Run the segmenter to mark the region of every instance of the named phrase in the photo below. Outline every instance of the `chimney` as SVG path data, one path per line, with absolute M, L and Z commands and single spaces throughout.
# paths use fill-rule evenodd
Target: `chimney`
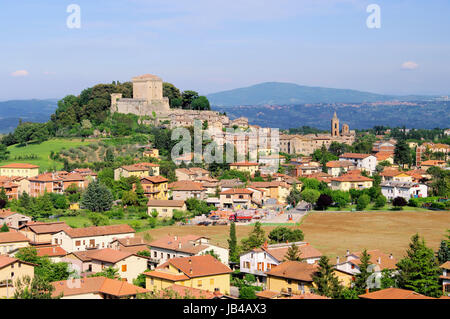
M 268 244 L 267 239 L 264 243 L 264 246 L 263 246 L 266 250 L 268 248 Z
M 347 249 L 346 254 L 349 255 L 350 253 L 349 249 Z
M 336 264 L 339 264 L 340 260 L 339 256 L 337 256 L 336 259 Z
M 182 245 L 180 241 L 178 244 L 178 248 L 181 249 Z
M 191 259 L 188 260 L 189 264 L 193 263 L 191 261 Z
M 389 258 L 389 259 L 393 259 L 393 257 L 392 253 L 390 253 Z
M 190 273 L 192 276 L 193 272 L 192 268 L 190 268 L 190 269 Z
M 178 236 L 175 235 L 174 238 L 175 242 L 176 240 L 177 242 Z
M 56 247 L 53 247 L 53 253 L 56 253 Z
M 366 295 L 368 292 L 369 294 L 369 289 L 367 287 L 365 290 Z
M 380 264 L 381 264 L 381 257 L 378 257 L 377 259 L 377 263 Z

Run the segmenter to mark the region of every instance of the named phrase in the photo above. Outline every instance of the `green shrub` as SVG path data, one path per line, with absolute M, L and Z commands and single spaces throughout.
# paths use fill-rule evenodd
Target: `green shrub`
M 365 209 L 370 202 L 370 196 L 365 194 L 364 194 L 360 196 L 357 201 L 357 207 L 356 205 L 357 210 L 361 211 Z

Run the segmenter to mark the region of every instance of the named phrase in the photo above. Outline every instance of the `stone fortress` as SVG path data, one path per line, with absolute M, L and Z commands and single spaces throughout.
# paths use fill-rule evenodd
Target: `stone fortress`
M 111 94 L 111 113 L 122 113 L 126 114 L 130 113 L 140 116 L 151 116 L 156 115 L 156 120 L 160 123 L 170 123 L 170 128 L 193 126 L 194 120 L 207 121 L 209 127 L 220 129 L 224 127 L 231 127 L 235 125 L 242 126 L 248 126 L 248 119 L 244 118 L 240 118 L 232 121 L 226 116 L 214 111 L 209 111 L 189 110 L 170 108 L 168 98 L 163 96 L 163 81 L 160 77 L 149 74 L 132 77 L 133 91 L 133 98 L 122 98 L 122 94 L 118 93 Z

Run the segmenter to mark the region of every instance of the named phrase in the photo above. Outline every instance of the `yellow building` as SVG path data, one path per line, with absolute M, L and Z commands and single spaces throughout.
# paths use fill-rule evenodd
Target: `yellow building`
M 258 163 L 246 162 L 241 162 L 237 163 L 232 163 L 229 165 L 231 170 L 236 170 L 244 172 L 249 172 L 251 175 L 255 173 L 258 169 Z
M 39 173 L 39 166 L 26 163 L 14 163 L 10 164 L 4 165 L 0 167 L 0 176 L 6 176 L 10 177 L 14 176 L 21 177 L 33 177 L 38 175 Z
M 146 150 L 143 152 L 143 156 L 146 157 L 154 158 L 158 159 L 159 157 L 159 150 L 157 149 L 149 149 L 151 150 Z
M 132 176 L 136 176 L 140 178 L 150 176 L 159 176 L 160 172 L 158 164 L 150 163 L 139 163 L 135 164 L 122 166 L 114 170 L 114 180 L 118 180 L 122 177 L 126 178 Z
M 175 210 L 186 211 L 186 205 L 184 201 L 182 200 L 160 200 L 150 199 L 147 204 L 148 210 L 148 215 L 151 216 L 153 211 L 157 211 L 158 215 L 157 217 L 162 218 L 172 218 L 173 214 Z
M 347 174 L 339 177 L 331 178 L 331 186 L 332 190 L 348 191 L 351 189 L 362 189 L 369 188 L 373 186 L 373 179 L 360 175 L 356 174 Z
M 167 200 L 168 198 L 168 179 L 161 176 L 148 176 L 147 177 L 143 177 L 140 181 L 144 191 L 145 196 L 150 199 L 154 199 Z
M 34 266 L 36 265 L 26 262 L 20 261 L 19 259 L 8 257 L 9 256 L 0 255 L 0 298 L 9 298 L 13 297 L 15 289 L 16 281 L 21 278 L 28 276 L 32 279 L 34 276 Z
M 298 295 L 300 294 L 311 293 L 311 288 L 314 288 L 312 277 L 317 270 L 317 265 L 303 262 L 293 261 L 286 261 L 271 269 L 267 274 L 267 290 L 272 292 L 294 294 Z
M 159 266 L 153 271 L 144 273 L 146 276 L 146 289 L 156 293 L 175 284 L 186 287 L 195 288 L 212 292 L 220 292 L 227 295 L 230 293 L 230 277 L 231 269 L 210 255 L 197 256 L 174 258 L 170 259 L 166 262 Z

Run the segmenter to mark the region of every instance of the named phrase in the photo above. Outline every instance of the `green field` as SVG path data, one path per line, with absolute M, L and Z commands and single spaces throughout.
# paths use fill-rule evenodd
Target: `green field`
M 63 163 L 50 159 L 50 151 L 57 152 L 64 148 L 68 149 L 72 147 L 91 144 L 94 140 L 85 139 L 83 142 L 81 139 L 68 139 L 56 138 L 43 142 L 39 144 L 31 143 L 25 146 L 12 145 L 7 148 L 10 152 L 8 161 L 0 161 L 0 165 L 3 165 L 13 163 L 28 163 L 40 166 L 40 172 L 63 168 Z M 25 156 L 27 155 L 36 155 L 38 159 L 15 159 L 19 156 Z

